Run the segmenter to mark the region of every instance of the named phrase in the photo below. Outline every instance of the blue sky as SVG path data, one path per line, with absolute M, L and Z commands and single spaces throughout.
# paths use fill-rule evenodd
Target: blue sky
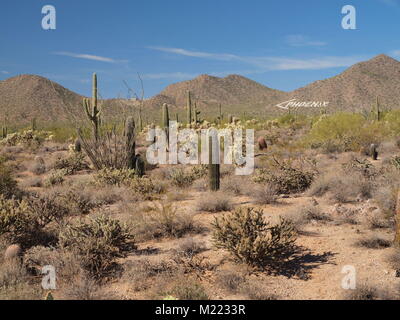
M 38 74 L 49 78 L 72 90 L 85 95 L 90 95 L 90 80 L 92 72 L 98 72 L 100 91 L 103 97 L 127 97 L 128 93 L 123 80 L 136 91 L 140 91 L 137 73 L 142 75 L 146 97 L 156 94 L 169 84 L 189 79 L 201 74 L 224 76 L 235 73 L 243 75 L 272 88 L 289 91 L 315 81 L 336 75 L 352 64 L 372 57 L 382 52 L 400 60 L 400 0 L 245 0 L 116 0 L 112 1 L 78 0 L 2 0 L 0 4 L 0 80 L 20 74 Z M 345 30 L 341 28 L 342 7 L 349 4 L 355 6 L 357 13 L 357 30 Z M 49 4 L 55 6 L 57 14 L 57 29 L 44 31 L 41 26 L 42 7 Z

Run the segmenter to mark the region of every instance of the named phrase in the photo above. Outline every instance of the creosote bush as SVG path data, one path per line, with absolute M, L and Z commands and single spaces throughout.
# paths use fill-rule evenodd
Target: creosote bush
M 4 196 L 6 198 L 10 198 L 19 194 L 19 191 L 17 187 L 17 181 L 13 178 L 11 170 L 5 165 L 1 163 L 0 164 L 0 195 Z
M 127 253 L 136 248 L 133 236 L 125 226 L 121 225 L 119 221 L 110 218 L 104 215 L 100 215 L 91 219 L 89 222 L 78 222 L 68 225 L 65 229 L 60 232 L 59 239 L 59 243 L 61 248 L 71 249 L 81 257 L 81 263 L 83 268 L 96 278 L 101 278 L 111 272 L 116 263 L 117 258 L 126 257 Z
M 246 208 L 240 208 L 231 213 L 215 218 L 213 238 L 216 248 L 226 249 L 240 261 L 244 262 L 253 267 L 261 268 L 272 267 L 283 262 L 293 254 L 296 237 L 294 229 L 291 223 L 282 218 L 278 224 L 271 226 L 263 217 L 264 211 L 248 207 Z

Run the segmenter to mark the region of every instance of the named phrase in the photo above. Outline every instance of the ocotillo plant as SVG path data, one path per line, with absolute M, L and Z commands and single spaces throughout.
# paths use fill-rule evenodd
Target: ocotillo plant
M 139 108 L 138 117 L 138 131 L 139 133 L 142 132 L 143 128 L 143 123 L 142 119 L 141 108 Z
M 213 146 L 213 140 L 211 136 L 209 138 L 209 160 L 208 169 L 209 183 L 209 187 L 211 191 L 218 191 L 220 188 L 220 174 L 219 153 L 219 146 L 217 142 L 215 146 Z M 218 159 L 217 163 L 213 163 L 213 158 Z
M 125 128 L 125 136 L 126 152 L 127 168 L 131 169 L 135 169 L 136 162 L 135 159 L 135 149 L 136 145 L 135 136 L 135 123 L 133 117 L 129 117 L 126 119 Z
M 93 130 L 93 135 L 95 139 L 96 143 L 98 141 L 99 137 L 100 117 L 101 111 L 99 107 L 98 106 L 98 99 L 97 80 L 97 76 L 95 72 L 93 75 L 92 95 L 92 99 L 91 103 L 90 100 L 86 98 L 83 100 L 83 104 L 87 115 L 92 124 Z
M 188 124 L 191 124 L 192 122 L 192 107 L 191 92 L 189 91 L 187 91 L 187 120 Z
M 377 160 L 378 156 L 377 146 L 375 144 L 371 144 L 370 149 L 370 155 L 371 155 L 373 160 Z

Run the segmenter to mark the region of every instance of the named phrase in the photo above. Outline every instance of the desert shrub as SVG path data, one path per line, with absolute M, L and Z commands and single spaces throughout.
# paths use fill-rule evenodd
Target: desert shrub
M 99 170 L 96 174 L 94 178 L 96 183 L 104 185 L 115 185 L 120 186 L 125 184 L 128 185 L 132 179 L 133 179 L 135 174 L 134 170 L 128 169 L 115 169 L 106 168 Z
M 174 186 L 181 188 L 185 188 L 191 186 L 194 180 L 195 180 L 195 176 L 190 172 L 186 172 L 186 170 L 181 168 L 173 168 L 169 173 L 168 178 Z
M 196 210 L 199 211 L 212 212 L 212 213 L 225 211 L 229 211 L 233 209 L 232 198 L 228 196 L 228 195 L 221 192 L 212 192 L 199 198 L 196 203 Z
M 234 195 L 242 195 L 246 194 L 251 195 L 251 191 L 253 188 L 250 181 L 246 180 L 243 176 L 231 176 L 233 177 L 228 177 L 223 180 L 225 182 L 221 183 L 222 187 L 221 190 L 226 193 L 228 193 Z
M 194 280 L 186 279 L 182 279 L 177 281 L 177 282 L 170 291 L 163 295 L 166 296 L 170 296 L 175 297 L 179 300 L 208 300 L 209 297 L 204 288 L 200 283 Z
M 260 204 L 272 204 L 277 202 L 278 194 L 277 189 L 278 189 L 275 185 L 268 183 L 266 185 L 258 186 L 254 189 L 253 190 L 252 194 L 254 199 L 255 199 L 255 203 Z
M 128 262 L 124 264 L 124 272 L 122 276 L 122 280 L 127 281 L 132 284 L 133 290 L 137 291 L 141 291 L 147 289 L 154 280 L 154 278 L 165 276 L 169 279 L 174 276 L 177 271 L 177 267 L 174 261 L 170 260 L 162 259 L 158 259 L 154 261 L 146 257 L 136 260 Z
M 216 278 L 217 283 L 224 289 L 234 293 L 238 292 L 241 287 L 245 282 L 246 280 L 243 274 L 237 272 L 229 271 L 222 270 L 217 273 Z
M 70 281 L 74 276 L 82 271 L 80 265 L 80 259 L 73 252 L 57 249 L 50 247 L 38 246 L 34 246 L 29 249 L 24 253 L 23 260 L 23 264 L 30 274 L 36 276 L 41 274 L 42 267 L 49 265 L 54 266 L 57 272 L 58 280 L 66 283 Z
M 379 249 L 386 248 L 390 247 L 392 243 L 388 240 L 376 235 L 374 235 L 369 238 L 365 238 L 358 241 L 356 244 L 359 246 L 365 247 L 371 249 Z
M 176 250 L 177 254 L 182 256 L 191 257 L 202 252 L 206 250 L 206 248 L 205 243 L 201 241 L 197 241 L 191 238 L 188 238 L 181 242 Z
M 47 213 L 36 212 L 31 209 L 28 202 L 24 200 L 6 199 L 2 196 L 0 196 L 0 235 L 6 238 L 11 243 L 17 243 L 24 247 L 28 247 L 43 243 L 48 243 L 54 241 L 53 235 L 47 233 L 44 229 L 45 225 L 45 221 L 49 221 L 43 216 Z
M 216 217 L 213 224 L 214 230 L 213 236 L 214 244 L 217 248 L 221 248 L 227 250 L 236 257 L 239 261 L 244 262 L 251 266 L 262 268 L 281 263 L 292 255 L 294 251 L 294 243 L 296 239 L 294 229 L 291 223 L 283 219 L 277 224 L 272 226 L 264 220 L 263 216 L 264 212 L 253 208 L 239 208 L 232 213 L 226 214 L 220 218 Z
M 44 159 L 41 157 L 35 157 L 34 161 L 30 169 L 30 171 L 36 175 L 40 175 L 46 172 L 46 167 Z
M 14 146 L 21 145 L 28 148 L 36 148 L 43 144 L 43 142 L 51 140 L 52 136 L 51 132 L 26 130 L 27 131 L 18 132 L 10 134 L 6 138 L 1 141 L 2 144 L 8 146 Z
M 354 173 L 355 172 L 360 174 L 365 178 L 369 180 L 373 180 L 377 177 L 379 173 L 378 171 L 372 163 L 366 159 L 360 159 L 354 158 L 349 161 L 350 162 L 345 163 L 342 165 L 345 173 L 350 174 Z
M 269 291 L 268 287 L 256 280 L 250 280 L 241 285 L 240 290 L 241 293 L 245 295 L 251 300 L 263 301 L 272 300 L 278 300 L 278 297 L 274 294 L 269 292 Z
M 400 249 L 398 248 L 394 248 L 393 252 L 390 253 L 387 258 L 387 261 L 391 267 L 395 270 L 396 270 L 397 276 L 400 272 Z
M 59 243 L 61 248 L 70 249 L 78 254 L 81 258 L 81 265 L 92 276 L 96 278 L 101 278 L 111 272 L 115 266 L 117 258 L 126 257 L 127 253 L 135 249 L 134 238 L 129 232 L 129 230 L 119 222 L 103 215 L 101 215 L 91 219 L 89 222 L 77 222 L 69 225 L 59 233 Z
M 308 194 L 312 196 L 321 196 L 329 192 L 332 199 L 340 203 L 343 203 L 351 201 L 360 196 L 365 199 L 371 198 L 372 196 L 374 185 L 370 180 L 366 178 L 360 173 L 356 172 L 351 173 L 339 172 L 329 172 L 323 175 L 317 177 L 311 185 Z
M 44 179 L 44 184 L 46 187 L 50 187 L 56 185 L 62 184 L 65 180 L 65 176 L 68 174 L 67 170 L 63 169 L 58 169 L 60 170 L 54 170 L 50 172 L 48 176 Z
M 376 180 L 375 187 L 372 193 L 373 198 L 380 209 L 385 216 L 389 217 L 393 217 L 395 212 L 397 197 L 400 186 L 400 172 L 397 170 L 390 167 L 387 167 L 383 174 L 378 177 L 380 178 Z
M 75 187 L 70 188 L 60 195 L 60 196 L 64 201 L 65 204 L 71 212 L 78 214 L 88 214 L 91 210 L 100 206 L 101 204 L 95 199 L 94 194 L 97 191 L 88 190 L 87 188 L 79 189 Z
M 330 216 L 325 213 L 318 205 L 309 204 L 293 210 L 287 212 L 281 215 L 285 220 L 290 221 L 294 228 L 297 232 L 301 232 L 304 226 L 305 226 L 313 220 L 316 221 L 323 222 L 332 220 Z
M 96 279 L 92 279 L 89 275 L 82 273 L 77 276 L 77 277 L 62 290 L 62 294 L 63 298 L 70 300 L 87 301 L 94 300 L 108 300 L 119 299 L 114 293 L 104 291 L 102 287 Z
M 41 178 L 39 177 L 30 177 L 32 178 L 28 178 L 22 182 L 21 183 L 22 188 L 30 188 L 34 187 L 38 188 L 43 186 L 43 183 Z
M 161 194 L 165 192 L 165 185 L 160 182 L 154 182 L 153 180 L 148 177 L 144 176 L 145 177 L 139 177 L 135 176 L 132 180 L 130 184 L 130 187 L 133 192 L 139 195 L 144 199 L 146 200 L 150 200 L 154 198 L 154 196 Z
M 277 193 L 283 194 L 287 194 L 301 192 L 305 191 L 311 184 L 314 178 L 314 172 L 304 170 L 300 168 L 296 168 L 291 161 L 279 161 L 275 159 L 275 163 L 273 164 L 271 168 L 266 169 L 262 168 L 256 170 L 256 173 L 253 179 L 255 183 L 268 183 L 275 186 L 277 189 Z
M 394 158 L 393 156 L 391 160 L 390 160 L 392 165 L 398 170 L 400 170 L 400 156 L 394 156 Z M 400 142 L 400 139 L 399 140 Z
M 388 293 L 374 286 L 364 284 L 356 286 L 356 289 L 352 290 L 347 290 L 345 296 L 344 294 L 344 299 L 347 300 L 386 300 L 390 299 Z
M 69 214 L 69 210 L 62 204 L 54 194 L 48 194 L 40 196 L 36 195 L 31 195 L 27 200 L 30 211 L 32 216 L 35 220 L 39 227 L 43 228 L 49 223 L 54 221 L 59 223 Z
M 148 239 L 166 237 L 174 237 L 178 238 L 181 237 L 187 233 L 198 231 L 194 223 L 192 216 L 186 213 L 178 212 L 177 208 L 170 203 L 160 202 L 162 203 L 154 203 L 145 210 L 141 210 L 134 215 L 132 220 L 133 228 L 138 238 L 144 239 Z
M 0 195 L 4 196 L 6 198 L 10 198 L 19 194 L 19 191 L 17 187 L 17 183 L 15 179 L 13 178 L 11 170 L 9 168 L 2 164 L 0 164 Z
M 53 165 L 54 169 L 58 170 L 62 169 L 65 170 L 66 174 L 68 175 L 72 175 L 80 171 L 89 169 L 89 164 L 85 161 L 85 157 L 83 153 L 74 152 L 66 158 L 58 158 Z
M 206 165 L 196 165 L 191 168 L 191 174 L 194 178 L 195 179 L 199 179 L 204 177 L 207 176 L 208 172 L 208 166 Z
M 365 217 L 365 221 L 368 228 L 373 230 L 376 229 L 380 229 L 389 228 L 395 225 L 394 220 L 389 216 L 385 215 L 379 211 L 374 211 L 369 214 Z

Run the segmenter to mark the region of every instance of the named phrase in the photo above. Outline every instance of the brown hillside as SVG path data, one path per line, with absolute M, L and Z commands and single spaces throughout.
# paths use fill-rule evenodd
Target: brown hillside
M 219 103 L 231 105 L 238 105 L 264 103 L 279 100 L 285 94 L 282 91 L 271 89 L 254 81 L 239 75 L 230 75 L 224 78 L 215 77 L 207 75 L 202 75 L 192 80 L 185 81 L 170 85 L 158 95 L 150 99 L 158 102 L 165 99 L 165 102 L 173 104 L 177 106 L 186 106 L 187 89 L 191 91 L 193 98 L 201 104 L 210 105 L 214 105 Z
M 68 105 L 77 106 L 81 104 L 82 98 L 81 96 L 43 77 L 32 75 L 20 75 L 0 82 L 0 111 L 3 119 L 7 118 L 10 123 L 16 123 L 20 124 L 29 122 L 35 117 L 40 121 L 63 121 L 68 118 L 63 108 L 65 100 Z
M 382 106 L 387 107 L 396 108 L 400 106 L 400 62 L 385 55 L 379 55 L 370 60 L 356 64 L 337 76 L 324 80 L 315 82 L 303 88 L 297 89 L 289 94 L 289 99 L 294 98 L 303 101 L 317 100 L 330 101 L 330 108 L 337 109 L 351 110 L 370 109 L 375 102 L 377 96 L 379 96 Z

